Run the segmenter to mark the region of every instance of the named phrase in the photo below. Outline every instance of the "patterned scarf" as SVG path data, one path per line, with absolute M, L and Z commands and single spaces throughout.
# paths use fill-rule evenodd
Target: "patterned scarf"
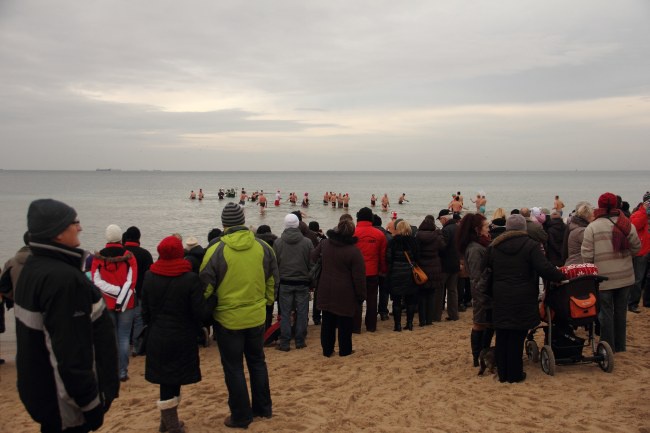
M 594 218 L 605 218 L 613 223 L 612 236 L 612 244 L 614 252 L 621 252 L 631 248 L 627 237 L 631 230 L 631 222 L 620 210 L 615 209 L 598 208 L 594 210 Z M 617 217 L 617 221 L 615 222 L 610 218 Z

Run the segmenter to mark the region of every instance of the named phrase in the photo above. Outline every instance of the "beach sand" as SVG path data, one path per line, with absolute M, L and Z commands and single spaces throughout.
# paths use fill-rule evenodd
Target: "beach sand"
M 461 313 L 460 321 L 436 323 L 432 326 L 399 333 L 392 331 L 393 320 L 378 323 L 378 332 L 352 336 L 355 352 L 352 356 L 325 358 L 320 354 L 319 327 L 310 325 L 306 349 L 283 352 L 271 347 L 266 349 L 273 403 L 273 419 L 256 419 L 247 430 L 253 432 L 559 432 L 627 432 L 650 433 L 650 309 L 643 309 L 641 314 L 628 313 L 628 337 L 627 352 L 615 355 L 615 368 L 611 374 L 603 372 L 597 364 L 558 366 L 554 377 L 544 374 L 539 365 L 525 360 L 526 382 L 516 384 L 501 384 L 491 376 L 479 377 L 471 364 L 469 341 L 471 312 Z M 227 395 L 217 349 L 215 344 L 200 350 L 203 381 L 183 388 L 179 414 L 190 433 L 231 431 L 223 426 L 223 420 L 228 414 Z M 131 358 L 129 371 L 131 379 L 122 386 L 119 398 L 113 403 L 100 432 L 156 432 L 160 417 L 155 405 L 159 387 L 144 381 L 144 357 Z M 9 361 L 0 367 L 0 432 L 38 432 L 38 426 L 29 418 L 17 395 L 15 362 L 6 352 L 12 346 L 4 333 L 3 356 Z M 540 344 L 542 336 L 538 331 L 537 340 Z

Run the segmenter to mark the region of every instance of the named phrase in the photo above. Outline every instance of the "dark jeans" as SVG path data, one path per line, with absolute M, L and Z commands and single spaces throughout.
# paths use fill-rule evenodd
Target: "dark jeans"
M 307 332 L 309 301 L 309 290 L 308 286 L 301 286 L 287 285 L 280 283 L 279 290 L 279 303 L 282 312 L 281 321 L 281 335 L 279 341 L 280 347 L 288 347 L 292 336 L 291 314 L 294 306 L 296 310 L 295 331 L 295 341 L 297 346 L 304 345 Z
M 472 299 L 470 279 L 468 278 L 459 278 L 458 285 L 458 297 L 459 305 L 467 306 L 471 303 Z
M 381 313 L 388 314 L 389 290 L 387 278 L 384 276 L 378 276 L 378 289 L 379 293 L 378 312 Z
M 217 323 L 217 343 L 219 350 L 226 383 L 229 395 L 228 402 L 233 423 L 243 423 L 252 422 L 254 414 L 267 416 L 272 414 L 272 405 L 267 367 L 263 347 L 264 325 L 240 330 L 229 330 Z M 243 360 L 245 356 L 249 374 L 252 399 L 252 406 L 243 369 Z
M 366 279 L 367 294 L 366 299 L 366 311 L 365 322 L 366 330 L 372 332 L 376 331 L 377 319 L 377 305 L 378 283 L 378 276 L 367 276 Z M 362 315 L 362 304 L 360 304 L 355 314 L 353 324 L 353 332 L 360 333 L 361 329 Z
M 627 303 L 628 295 L 631 285 L 617 289 L 607 290 L 601 290 L 599 293 L 600 311 L 598 315 L 598 319 L 600 324 L 600 340 L 608 342 L 612 349 L 616 352 L 622 352 L 626 350 L 626 329 Z
M 334 347 L 336 339 L 336 330 L 338 330 L 339 356 L 346 356 L 352 354 L 352 334 L 353 318 L 349 317 L 339 316 L 327 311 L 322 311 L 321 338 L 321 343 L 323 355 L 328 357 L 332 355 L 334 351 Z
M 635 282 L 629 291 L 628 300 L 628 307 L 638 307 L 643 289 L 645 284 L 646 274 L 648 262 L 648 255 L 643 256 L 635 256 L 633 259 L 633 265 L 635 278 Z M 646 304 L 647 296 L 647 289 L 644 295 L 644 304 Z
M 433 289 L 419 289 L 418 294 L 418 312 L 419 322 L 420 326 L 427 325 L 431 325 L 433 321 L 434 301 L 434 293 L 435 293 Z
M 495 345 L 497 369 L 500 382 L 507 382 L 512 383 L 521 381 L 523 378 L 523 362 L 522 357 L 525 338 L 527 334 L 528 330 L 496 329 L 496 345 Z

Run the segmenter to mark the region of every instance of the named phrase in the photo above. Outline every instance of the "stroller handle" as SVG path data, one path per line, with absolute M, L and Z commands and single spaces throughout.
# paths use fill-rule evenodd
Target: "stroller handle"
M 569 280 L 563 280 L 554 284 L 558 286 L 577 281 L 591 279 L 589 280 L 594 280 L 599 283 L 605 281 L 609 280 L 609 278 L 605 276 L 597 275 L 582 275 Z

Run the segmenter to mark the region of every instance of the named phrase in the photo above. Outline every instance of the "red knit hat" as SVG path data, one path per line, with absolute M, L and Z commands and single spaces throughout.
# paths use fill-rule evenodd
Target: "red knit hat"
M 173 236 L 168 236 L 161 241 L 157 247 L 157 250 L 159 254 L 159 258 L 163 260 L 179 259 L 184 257 L 184 251 L 182 243 L 177 237 Z
M 608 209 L 616 209 L 617 207 L 617 198 L 615 194 L 608 192 L 606 192 L 599 197 L 598 202 L 598 206 L 599 208 Z

